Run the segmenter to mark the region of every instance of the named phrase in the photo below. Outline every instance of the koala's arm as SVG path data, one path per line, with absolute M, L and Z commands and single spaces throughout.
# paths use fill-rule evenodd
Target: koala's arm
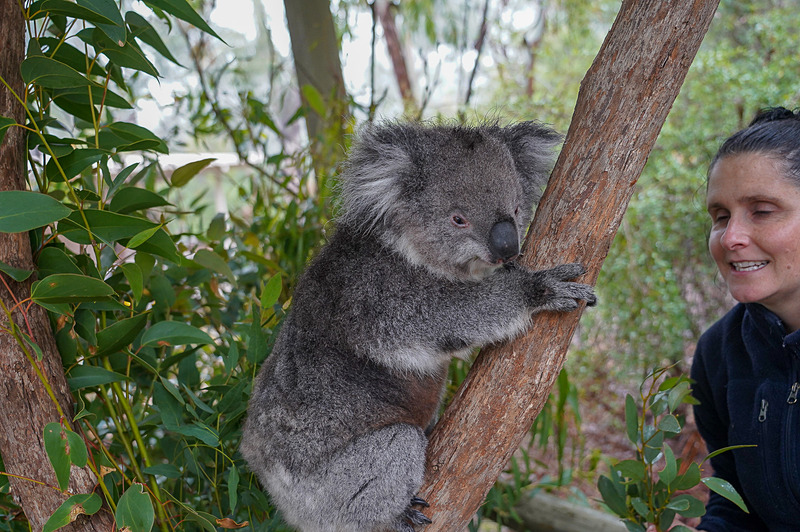
M 441 329 L 440 333 L 456 344 L 462 342 L 474 347 L 509 339 L 521 333 L 530 326 L 530 318 L 535 313 L 543 311 L 554 311 L 565 312 L 577 309 L 581 299 L 592 305 L 596 302 L 592 288 L 587 285 L 570 281 L 586 272 L 580 264 L 567 264 L 547 270 L 531 271 L 517 266 L 498 271 L 478 283 L 456 285 L 449 291 L 450 301 L 444 298 L 438 307 L 443 323 L 451 325 Z
M 532 314 L 541 311 L 568 311 L 577 309 L 579 299 L 593 304 L 596 298 L 590 286 L 569 281 L 585 273 L 584 268 L 576 263 L 541 271 L 532 271 L 519 267 L 502 269 L 477 282 L 452 282 L 435 277 L 419 269 L 412 271 L 402 269 L 382 285 L 379 293 L 353 289 L 350 294 L 361 293 L 360 301 L 338 317 L 341 321 L 339 329 L 345 331 L 351 345 L 370 351 L 369 355 L 386 363 L 401 359 L 420 369 L 430 361 L 468 353 L 474 348 L 515 337 L 529 327 Z

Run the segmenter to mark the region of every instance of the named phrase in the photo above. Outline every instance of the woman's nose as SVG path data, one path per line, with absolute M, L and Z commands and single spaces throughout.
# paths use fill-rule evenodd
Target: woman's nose
M 720 237 L 720 243 L 725 249 L 732 250 L 745 246 L 749 241 L 749 232 L 747 226 L 747 224 L 740 220 L 731 218 L 728 223 L 724 231 Z

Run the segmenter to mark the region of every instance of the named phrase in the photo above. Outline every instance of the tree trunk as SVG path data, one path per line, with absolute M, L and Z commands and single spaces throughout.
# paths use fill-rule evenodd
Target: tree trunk
M 334 166 L 342 156 L 341 147 L 345 144 L 344 136 L 349 114 L 339 52 L 339 46 L 329 0 L 284 0 L 285 11 L 300 94 L 308 110 L 305 117 L 316 172 L 325 172 Z M 325 117 L 314 110 L 303 92 L 305 86 L 312 86 L 323 100 Z
M 387 0 L 375 0 L 372 6 L 373 10 L 381 24 L 387 48 L 392 64 L 399 91 L 406 110 L 417 108 L 403 50 L 403 47 L 398 34 L 394 16 L 391 10 L 394 6 Z
M 650 151 L 716 10 L 718 0 L 697 0 L 678 2 L 667 0 L 624 0 L 615 22 L 583 82 L 566 140 L 531 228 L 522 261 L 524 265 L 541 269 L 569 262 L 583 262 L 589 270 L 585 282 L 595 282 Z M 483 351 L 432 434 L 428 450 L 427 479 L 419 494 L 432 505 L 425 513 L 434 521 L 425 531 L 463 530 L 481 503 L 542 408 L 561 368 L 569 343 L 580 317 L 580 311 L 566 315 L 546 313 L 537 316 L 531 333 L 507 345 Z
M 55 474 L 44 449 L 43 432 L 45 424 L 60 421 L 60 414 L 33 366 L 13 337 L 0 329 L 0 451 L 7 473 L 57 486 Z M 47 314 L 41 307 L 24 305 L 13 312 L 13 321 L 26 331 L 28 322 L 34 339 L 44 354 L 37 366 L 48 381 L 61 409 L 67 416 L 71 416 L 72 399 Z M 24 88 L 19 73 L 25 50 L 25 25 L 18 3 L 13 0 L 0 0 L 0 51 L 0 75 L 21 96 Z M 49 517 L 69 496 L 59 490 L 30 481 L 10 476 L 12 494 L 23 509 L 34 531 L 40 531 Z M 22 128 L 12 127 L 7 132 L 5 140 L 0 147 L 0 190 L 25 190 L 25 138 Z M 16 268 L 34 269 L 28 233 L 0 233 L 0 260 Z M 16 302 L 29 298 L 32 279 L 19 284 L 0 272 L 0 299 L 7 309 L 15 308 Z M 90 519 L 83 517 L 62 531 L 111 531 L 114 519 L 109 512 L 102 510 Z M 89 468 L 80 469 L 73 467 L 69 486 L 73 493 L 90 493 L 98 482 Z M 24 123 L 24 110 L 5 87 L 0 87 L 0 115 L 14 118 L 19 123 Z M 5 312 L 0 312 L 0 328 L 9 329 L 9 323 Z

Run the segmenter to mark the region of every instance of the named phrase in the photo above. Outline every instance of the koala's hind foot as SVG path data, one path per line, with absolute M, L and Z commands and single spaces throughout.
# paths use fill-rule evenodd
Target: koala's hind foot
M 547 310 L 565 312 L 574 310 L 578 308 L 580 299 L 586 301 L 588 306 L 596 305 L 596 297 L 592 287 L 586 284 L 568 281 L 586 273 L 586 269 L 580 264 L 573 263 L 557 266 L 547 270 L 534 272 L 535 282 L 531 289 L 534 303 L 538 302 L 541 310 Z

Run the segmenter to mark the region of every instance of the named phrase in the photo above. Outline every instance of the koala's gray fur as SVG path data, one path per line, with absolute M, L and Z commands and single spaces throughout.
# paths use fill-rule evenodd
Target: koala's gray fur
M 413 525 L 430 522 L 417 508 L 425 505 L 416 495 L 423 479 L 428 427 L 433 424 L 452 356 L 467 356 L 477 347 L 509 339 L 527 330 L 533 313 L 543 310 L 569 311 L 578 308 L 577 300 L 596 301 L 590 286 L 567 281 L 585 272 L 579 264 L 566 265 L 543 271 L 531 271 L 512 264 L 552 165 L 552 150 L 561 138 L 553 131 L 532 121 L 505 127 L 486 125 L 475 127 L 393 124 L 366 127 L 355 143 L 340 181 L 341 208 L 334 235 L 305 271 L 294 293 L 293 303 L 272 352 L 257 377 L 240 450 L 288 523 L 304 532 L 414 531 Z

